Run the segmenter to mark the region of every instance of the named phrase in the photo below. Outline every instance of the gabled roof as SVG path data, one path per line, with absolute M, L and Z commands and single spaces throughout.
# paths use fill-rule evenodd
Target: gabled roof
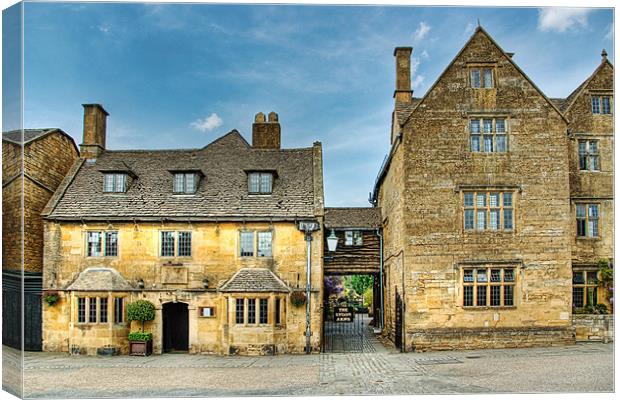
M 82 271 L 75 280 L 74 282 L 67 286 L 66 290 L 83 291 L 123 291 L 134 290 L 133 286 L 114 269 L 105 267 L 89 267 Z
M 613 69 L 613 66 L 605 56 L 599 65 L 592 74 L 573 91 L 564 101 L 562 110 L 565 114 L 571 108 L 575 101 L 581 94 L 589 84 L 596 75 L 607 65 Z
M 490 41 L 515 68 L 532 86 L 557 112 L 565 122 L 569 123 L 560 110 L 536 85 L 520 68 L 512 59 L 512 57 L 502 49 L 492 37 L 480 26 L 478 26 L 470 38 L 453 59 L 439 76 L 437 79 L 417 104 L 413 108 L 405 120 L 402 124 L 403 126 L 409 120 L 415 111 L 424 101 L 429 95 L 447 72 L 458 59 L 477 35 L 482 33 Z
M 235 273 L 232 277 L 219 288 L 219 292 L 290 292 L 290 288 L 274 273 L 270 270 L 265 268 L 242 268 Z
M 58 133 L 68 138 L 73 145 L 77 153 L 80 153 L 73 139 L 73 138 L 59 128 L 40 128 L 38 129 L 26 129 L 3 132 L 2 136 L 2 140 L 19 145 L 23 145 L 25 146 L 50 134 L 54 133 Z
M 381 213 L 379 208 L 375 207 L 362 207 L 336 208 L 326 207 L 325 209 L 324 224 L 327 229 L 344 229 L 348 228 L 353 229 L 377 229 L 381 227 Z
M 44 213 L 49 219 L 70 220 L 158 220 L 247 219 L 276 220 L 314 217 L 315 196 L 313 171 L 314 155 L 313 148 L 285 149 L 254 149 L 234 130 L 200 149 L 104 151 L 94 162 L 84 160 L 61 185 L 60 191 L 49 204 Z M 267 170 L 278 171 L 271 195 L 249 195 L 247 188 L 247 170 Z M 202 174 L 197 191 L 194 195 L 180 195 L 173 193 L 173 170 L 199 170 Z M 103 193 L 104 172 L 121 169 L 134 173 L 126 193 L 116 194 Z

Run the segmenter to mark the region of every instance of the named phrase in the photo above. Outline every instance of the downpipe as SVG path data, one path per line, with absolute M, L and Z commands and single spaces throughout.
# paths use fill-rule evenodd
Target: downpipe
M 312 236 L 311 232 L 306 232 L 305 237 L 307 245 L 307 269 L 306 298 L 307 298 L 306 303 L 306 354 L 311 354 L 311 248 Z
M 384 265 L 383 256 L 383 236 L 379 229 L 377 229 L 376 234 L 378 235 L 380 243 L 380 271 L 379 275 L 380 285 L 380 303 L 379 317 L 380 328 L 383 332 L 384 324 L 384 295 L 383 272 Z

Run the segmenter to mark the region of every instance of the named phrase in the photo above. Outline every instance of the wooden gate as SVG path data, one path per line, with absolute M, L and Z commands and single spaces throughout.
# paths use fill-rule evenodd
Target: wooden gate
M 335 305 L 325 302 L 324 308 L 322 348 L 322 352 L 329 353 L 360 353 L 364 352 L 365 346 L 364 329 L 365 327 L 363 319 L 364 314 L 357 313 L 354 307 Z
M 394 341 L 396 348 L 403 352 L 402 330 L 403 308 L 402 300 L 400 295 L 396 290 L 395 297 L 395 328 Z

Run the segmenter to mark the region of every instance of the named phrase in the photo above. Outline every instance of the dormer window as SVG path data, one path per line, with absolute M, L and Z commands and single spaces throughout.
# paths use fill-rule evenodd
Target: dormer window
M 127 186 L 127 174 L 123 173 L 104 173 L 104 187 L 103 191 L 107 193 L 122 193 L 126 192 Z
M 248 175 L 248 192 L 251 194 L 272 194 L 273 178 L 273 172 L 249 172 Z
M 194 194 L 196 191 L 198 179 L 196 172 L 186 172 L 182 173 L 174 173 L 173 189 L 174 193 Z

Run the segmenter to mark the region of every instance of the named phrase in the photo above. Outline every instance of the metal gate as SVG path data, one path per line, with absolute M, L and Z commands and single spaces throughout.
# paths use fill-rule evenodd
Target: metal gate
M 403 351 L 402 340 L 402 328 L 403 306 L 401 297 L 397 291 L 395 294 L 395 326 L 394 343 L 396 347 L 401 351 Z
M 25 351 L 40 351 L 42 346 L 41 318 L 42 314 L 41 291 L 42 282 L 41 274 L 16 271 L 10 271 L 4 270 L 2 274 L 2 314 L 2 343 L 13 348 L 21 349 L 22 345 Z M 23 314 L 23 330 L 22 327 L 22 310 Z
M 324 308 L 322 351 L 328 353 L 359 353 L 364 352 L 365 346 L 365 342 L 364 331 L 365 327 L 364 320 L 364 314 L 356 313 L 354 307 L 342 306 L 325 303 Z

